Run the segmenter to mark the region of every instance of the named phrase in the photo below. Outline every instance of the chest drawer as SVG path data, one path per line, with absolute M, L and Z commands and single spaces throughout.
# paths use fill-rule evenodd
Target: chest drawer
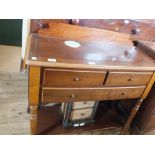
M 79 87 L 77 86 L 84 87 L 91 87 L 95 86 L 98 87 L 102 87 L 105 78 L 106 72 L 94 71 L 81 71 L 63 70 L 45 69 L 44 72 L 43 82 L 43 86 L 50 87 L 50 86 L 63 87 Z
M 43 88 L 42 93 L 42 103 L 55 102 L 69 102 L 84 101 L 107 100 L 124 99 L 137 98 L 141 97 L 142 94 L 145 88 L 145 86 L 139 86 L 135 87 L 114 87 L 96 88 Z
M 78 109 L 87 108 L 94 107 L 95 103 L 95 101 L 85 101 L 81 102 L 73 102 L 73 104 L 72 108 L 74 109 Z
M 152 75 L 152 72 L 110 72 L 108 76 L 107 80 L 105 84 L 107 86 L 134 86 L 147 85 Z
M 77 110 L 72 110 L 70 118 L 71 122 L 72 121 L 80 120 L 91 119 L 92 113 L 93 113 L 93 109 L 91 108 L 87 109 L 83 109 Z

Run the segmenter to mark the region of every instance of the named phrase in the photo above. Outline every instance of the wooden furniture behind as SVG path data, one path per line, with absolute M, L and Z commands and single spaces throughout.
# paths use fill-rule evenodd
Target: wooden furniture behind
M 133 131 L 133 134 L 144 134 L 150 131 L 155 129 L 155 86 L 154 84 L 148 96 L 144 101 L 138 113 L 137 114 L 135 119 L 134 122 L 135 127 Z M 147 54 L 154 59 L 155 59 L 155 44 L 154 42 L 144 41 L 136 41 L 138 47 L 141 49 L 145 50 L 146 54 Z
M 131 40 L 136 40 L 134 39 L 149 41 L 155 41 L 155 30 L 154 32 L 155 26 L 155 20 L 145 19 L 141 20 L 143 19 L 137 20 L 139 19 L 32 19 L 30 29 L 31 33 L 39 33 L 37 32 L 41 29 L 47 28 L 49 27 L 49 23 L 53 24 L 58 23 L 62 23 L 76 25 L 80 26 L 93 28 L 100 29 L 117 32 L 124 34 L 128 34 L 129 35 Z
M 30 106 L 31 134 L 41 134 L 37 128 L 39 120 L 47 117 L 39 115 L 38 105 L 46 105 L 47 103 L 54 102 L 58 103 L 63 102 L 92 101 L 130 99 L 137 99 L 134 107 L 125 123 L 120 125 L 115 126 L 120 128 L 120 133 L 125 134 L 129 131 L 131 123 L 141 104 L 148 94 L 155 80 L 155 62 L 141 49 L 133 45 L 133 43 L 128 39 L 128 35 L 120 35 L 115 32 L 108 32 L 91 28 L 87 28 L 76 26 L 71 26 L 59 23 L 56 29 L 51 28 L 49 23 L 49 28 L 47 29 L 40 30 L 38 34 L 32 34 L 30 40 L 28 52 L 26 58 L 26 62 L 29 67 L 29 104 Z M 66 130 L 57 123 L 61 120 L 57 114 L 58 122 L 54 125 L 55 129 L 52 129 L 51 134 L 60 134 L 73 133 L 73 129 Z M 103 128 L 106 122 L 102 120 L 96 129 L 97 123 L 90 127 L 82 127 L 76 130 L 75 134 L 82 132 L 92 130 L 99 130 Z M 73 41 L 72 44 L 80 44 L 77 48 L 66 45 L 66 41 Z M 63 31 L 64 27 L 69 27 L 69 31 Z M 53 115 L 58 109 L 59 108 L 54 108 Z M 106 128 L 116 127 L 112 124 Z M 45 113 L 50 115 L 51 115 L 50 111 Z

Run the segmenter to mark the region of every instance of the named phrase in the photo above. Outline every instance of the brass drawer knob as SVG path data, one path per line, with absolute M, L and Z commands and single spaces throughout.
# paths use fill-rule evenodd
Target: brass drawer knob
M 76 98 L 77 96 L 74 94 L 73 93 L 70 97 L 72 98 Z
M 124 92 L 123 92 L 122 93 L 121 95 L 123 96 L 128 94 Z
M 74 80 L 75 81 L 79 81 L 81 79 L 79 77 L 75 77 Z
M 129 78 L 128 81 L 133 81 L 133 78 Z

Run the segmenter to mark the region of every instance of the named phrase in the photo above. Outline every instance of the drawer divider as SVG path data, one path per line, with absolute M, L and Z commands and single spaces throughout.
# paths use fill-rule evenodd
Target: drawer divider
M 103 80 L 103 84 L 104 86 L 106 82 L 109 74 L 109 71 L 107 71 L 105 77 L 104 82 Z

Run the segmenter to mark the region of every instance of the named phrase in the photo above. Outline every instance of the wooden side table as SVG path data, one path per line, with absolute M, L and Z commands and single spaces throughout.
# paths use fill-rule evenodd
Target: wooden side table
M 131 41 L 127 39 L 122 39 L 115 37 L 105 37 L 105 31 L 88 28 L 83 28 L 88 32 L 92 34 L 91 40 L 85 33 L 84 35 L 76 33 L 76 28 L 74 28 L 75 33 L 69 37 L 54 37 L 50 36 L 51 29 L 48 30 L 49 35 L 31 34 L 29 48 L 27 55 L 26 62 L 29 67 L 29 98 L 30 112 L 31 134 L 41 134 L 37 131 L 38 113 L 38 105 L 46 105 L 47 103 L 54 102 L 58 103 L 65 102 L 93 101 L 108 100 L 132 99 L 136 98 L 137 100 L 126 122 L 121 127 L 121 134 L 125 134 L 129 132 L 130 125 L 142 102 L 147 96 L 155 80 L 155 63 L 152 58 L 145 54 L 143 50 L 133 45 Z M 60 124 L 50 133 L 55 134 L 65 134 L 68 132 L 77 133 L 71 131 L 75 129 L 63 129 Z M 84 127 L 79 129 L 79 132 L 94 130 L 94 127 L 90 128 Z M 98 130 L 103 128 L 102 124 L 101 122 Z M 77 78 L 81 80 L 74 80 Z

